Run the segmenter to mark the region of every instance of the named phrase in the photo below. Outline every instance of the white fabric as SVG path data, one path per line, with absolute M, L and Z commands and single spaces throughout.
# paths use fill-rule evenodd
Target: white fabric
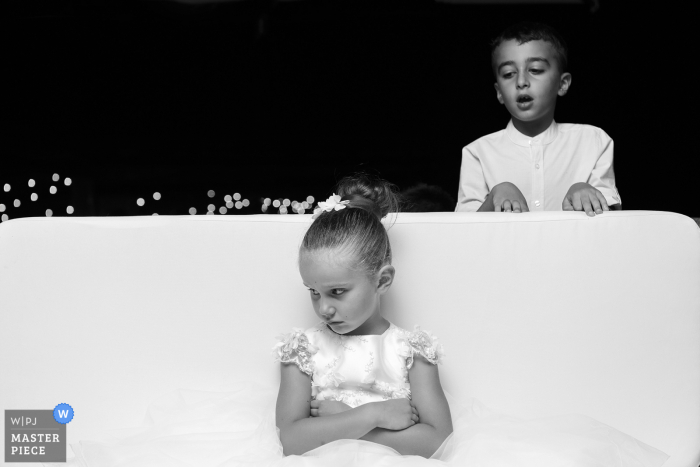
M 546 211 L 561 211 L 563 198 L 574 183 L 585 182 L 600 190 L 609 205 L 622 203 L 615 184 L 613 168 L 613 140 L 601 129 L 590 125 L 574 124 L 558 124 L 553 121 L 549 128 L 536 137 L 528 137 L 517 130 L 511 120 L 505 129 L 482 137 L 463 148 L 458 197 L 456 211 L 475 212 L 480 208 L 489 192 L 495 185 L 505 182 L 511 182 L 521 191 L 531 212 Z
M 457 398 L 474 397 L 495 411 L 527 419 L 578 414 L 588 416 L 671 455 L 664 467 L 686 467 L 700 463 L 700 262 L 700 230 L 690 218 L 667 212 L 621 211 L 589 218 L 583 213 L 550 212 L 521 214 L 475 213 L 401 214 L 389 230 L 397 273 L 395 282 L 381 304 L 387 319 L 406 329 L 418 322 L 439 337 L 448 354 L 439 371 L 444 389 Z M 76 415 L 67 430 L 69 444 L 92 439 L 101 431 L 139 426 L 152 402 L 178 389 L 229 392 L 243 379 L 261 384 L 278 381 L 278 366 L 269 355 L 275 336 L 295 326 L 310 327 L 317 321 L 297 270 L 296 252 L 311 216 L 266 216 L 262 215 L 111 218 L 33 218 L 0 223 L 0 409 L 50 409 L 62 401 L 73 405 Z
M 438 364 L 441 348 L 438 339 L 419 329 L 411 333 L 391 323 L 382 335 L 338 335 L 321 322 L 304 332 L 295 331 L 284 336 L 276 346 L 277 361 L 294 364 L 303 372 L 311 376 L 312 399 L 340 401 L 353 408 L 367 403 L 400 398 L 411 398 L 408 371 L 413 364 L 414 352 L 418 353 L 434 364 Z

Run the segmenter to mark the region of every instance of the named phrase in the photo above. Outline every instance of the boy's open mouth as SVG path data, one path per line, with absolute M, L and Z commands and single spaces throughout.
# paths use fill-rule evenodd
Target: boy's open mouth
M 525 103 L 530 102 L 534 99 L 531 96 L 527 95 L 522 95 L 517 97 L 517 103 Z

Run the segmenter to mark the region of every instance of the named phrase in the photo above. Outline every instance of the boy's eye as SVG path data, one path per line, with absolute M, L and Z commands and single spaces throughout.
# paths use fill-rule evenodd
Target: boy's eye
M 319 295 L 319 292 L 314 289 L 310 288 L 306 288 L 311 292 L 312 295 Z
M 540 69 L 530 69 L 530 72 L 536 74 L 542 73 L 544 71 Z
M 337 288 L 333 289 L 332 288 L 331 293 L 334 295 L 342 295 L 345 291 L 345 289 Z
M 515 74 L 512 72 L 507 72 L 503 74 L 502 77 L 506 79 L 510 78 Z

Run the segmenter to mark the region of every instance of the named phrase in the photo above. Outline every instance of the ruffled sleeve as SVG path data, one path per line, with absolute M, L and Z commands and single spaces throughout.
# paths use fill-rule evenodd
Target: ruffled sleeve
M 303 372 L 310 376 L 313 376 L 313 362 L 312 357 L 318 350 L 309 340 L 303 330 L 295 328 L 291 333 L 284 334 L 277 337 L 279 341 L 273 348 L 273 352 L 276 361 L 283 363 L 294 363 Z
M 422 356 L 431 363 L 436 365 L 442 362 L 445 356 L 442 344 L 440 344 L 437 337 L 423 330 L 421 330 L 419 326 L 415 326 L 414 331 L 407 333 L 404 343 L 404 351 L 403 353 L 406 357 L 406 368 L 409 369 L 412 367 L 414 360 L 414 355 L 418 354 Z

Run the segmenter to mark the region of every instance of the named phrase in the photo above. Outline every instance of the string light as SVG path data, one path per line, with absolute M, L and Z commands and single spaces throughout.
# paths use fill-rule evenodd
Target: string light
M 51 217 L 53 215 L 53 211 L 51 209 L 47 209 L 45 213 L 46 217 Z
M 161 198 L 161 194 L 159 192 L 155 192 L 153 195 L 154 200 L 160 200 Z
M 192 207 L 189 210 L 189 214 L 191 215 L 195 215 L 197 212 L 196 208 Z
M 64 183 L 66 186 L 70 186 L 72 183 L 72 182 L 71 178 L 65 178 Z
M 50 192 L 50 194 L 55 194 L 57 192 L 57 188 L 55 186 L 51 186 L 49 190 Z
M 36 201 L 38 199 L 38 195 L 36 193 L 32 193 L 30 197 L 31 201 Z
M 56 174 L 53 174 L 52 179 L 55 183 L 56 182 L 60 179 L 59 174 L 55 173 Z
M 142 198 L 138 198 L 136 202 L 138 206 L 144 206 L 145 202 L 146 201 Z
M 36 183 L 35 184 L 35 180 L 31 179 L 29 179 L 28 184 L 29 187 L 34 187 Z
M 66 210 L 66 211 L 69 215 L 74 213 L 74 208 L 72 206 L 68 206 Z
M 9 192 L 11 189 L 11 188 L 10 184 L 5 184 L 4 186 L 4 190 L 5 192 Z

